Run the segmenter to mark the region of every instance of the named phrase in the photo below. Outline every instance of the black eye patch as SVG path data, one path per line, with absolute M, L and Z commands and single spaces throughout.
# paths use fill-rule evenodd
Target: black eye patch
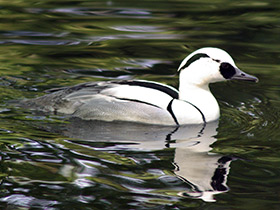
M 199 53 L 194 55 L 189 59 L 188 60 L 184 66 L 179 69 L 179 71 L 188 67 L 190 64 L 203 57 L 209 57 L 207 54 L 203 53 Z
M 236 74 L 236 70 L 235 69 L 231 64 L 224 62 L 222 64 L 221 62 L 220 68 L 220 72 L 225 79 L 229 79 Z

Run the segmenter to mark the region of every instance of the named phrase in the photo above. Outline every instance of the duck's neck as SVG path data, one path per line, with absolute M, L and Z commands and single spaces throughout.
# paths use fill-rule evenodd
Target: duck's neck
M 180 81 L 179 92 L 179 99 L 182 100 L 187 101 L 191 103 L 201 110 L 201 111 L 204 115 L 206 120 L 206 122 L 213 121 L 218 119 L 220 115 L 220 111 L 219 106 L 215 98 L 210 91 L 208 85 L 198 85 L 186 82 L 187 81 Z

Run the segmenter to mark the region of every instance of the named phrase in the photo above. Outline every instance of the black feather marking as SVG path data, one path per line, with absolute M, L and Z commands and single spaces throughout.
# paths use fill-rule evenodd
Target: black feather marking
M 178 125 L 179 125 L 178 121 L 172 109 L 172 104 L 174 100 L 173 98 L 168 105 L 167 108 L 167 110 L 171 115 L 177 126 Z
M 68 94 L 72 93 L 73 92 L 78 91 L 84 88 L 93 87 L 98 87 L 98 82 L 90 82 L 86 83 L 82 83 L 77 85 L 64 87 L 55 88 L 49 89 L 44 92 L 49 93 L 51 93 L 61 91 L 63 90 L 64 91 Z
M 189 65 L 197 60 L 200 60 L 198 59 L 205 57 L 203 58 L 209 57 L 207 54 L 203 53 L 199 53 L 194 55 L 189 59 L 188 60 L 184 66 L 179 69 L 180 72 L 182 69 L 183 69 L 187 68 Z
M 124 81 L 119 81 L 114 83 L 121 84 L 125 84 L 133 86 L 137 86 L 150 88 L 153 89 L 158 90 L 167 94 L 173 98 L 176 99 L 180 98 L 179 97 L 179 93 L 166 86 L 159 84 L 150 82 L 140 81 L 134 80 L 136 81 L 130 80 L 122 80 Z

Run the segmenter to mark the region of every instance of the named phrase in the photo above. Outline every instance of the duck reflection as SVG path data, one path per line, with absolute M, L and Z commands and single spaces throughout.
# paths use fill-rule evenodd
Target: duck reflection
M 210 202 L 216 201 L 213 196 L 220 193 L 225 192 L 229 189 L 226 184 L 227 180 L 227 176 L 229 172 L 229 166 L 232 159 L 228 157 L 219 155 L 214 153 L 210 153 L 211 149 L 210 145 L 216 141 L 215 137 L 216 133 L 217 123 L 211 123 L 206 125 L 203 131 L 195 138 L 197 142 L 190 146 L 182 146 L 176 145 L 175 153 L 174 158 L 174 165 L 176 166 L 175 173 L 179 178 L 188 183 L 192 187 L 189 190 L 181 193 L 182 196 L 189 196 L 193 198 L 199 198 L 205 201 Z M 189 141 L 186 139 L 179 139 L 180 142 Z
M 167 147 L 174 148 L 174 163 L 175 168 L 174 172 L 178 178 L 187 183 L 191 187 L 187 190 L 179 194 L 182 196 L 201 199 L 207 202 L 215 202 L 214 195 L 225 192 L 229 189 L 226 184 L 231 162 L 231 158 L 217 154 L 211 152 L 211 146 L 216 140 L 215 136 L 217 133 L 218 122 L 207 123 L 206 125 L 197 125 L 177 127 L 150 126 L 137 124 L 123 123 L 117 123 L 99 122 L 93 121 L 91 122 L 73 118 L 70 123 L 65 126 L 63 130 L 63 134 L 72 138 L 77 138 L 85 140 L 120 142 L 121 146 L 144 150 L 154 150 L 163 149 Z

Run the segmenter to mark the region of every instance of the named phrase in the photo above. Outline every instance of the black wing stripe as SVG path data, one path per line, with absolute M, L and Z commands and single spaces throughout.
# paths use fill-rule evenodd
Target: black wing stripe
M 168 105 L 167 108 L 167 110 L 171 115 L 177 126 L 178 124 L 179 126 L 179 123 L 172 109 L 172 104 L 174 100 L 173 98 Z
M 138 86 L 150 88 L 158 90 L 167 94 L 173 98 L 178 99 L 179 97 L 179 93 L 166 86 L 155 83 L 142 81 L 125 80 L 122 81 L 116 82 L 118 84 L 125 84 L 133 86 Z

